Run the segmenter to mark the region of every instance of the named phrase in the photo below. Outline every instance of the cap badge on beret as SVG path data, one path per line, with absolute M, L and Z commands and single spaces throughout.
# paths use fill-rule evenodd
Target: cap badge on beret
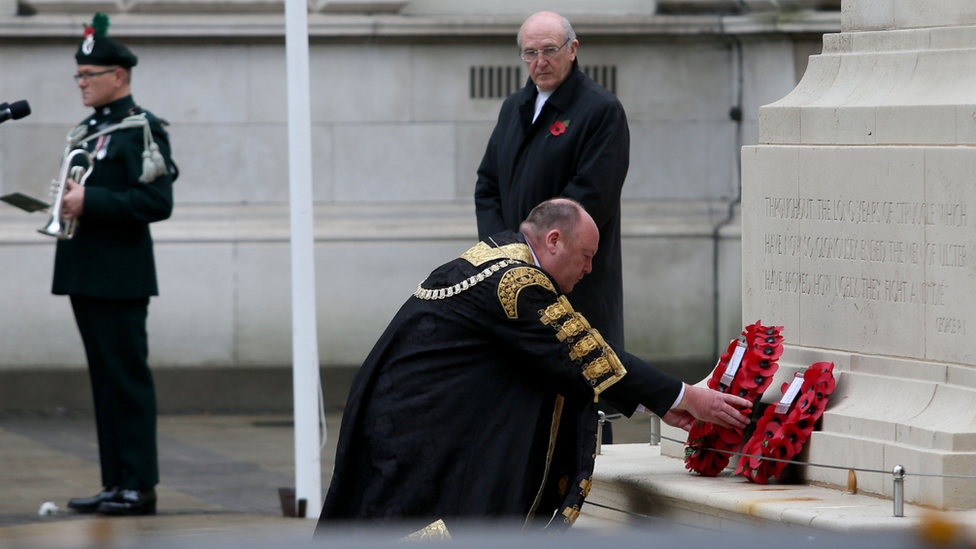
M 85 36 L 84 40 L 82 44 L 82 50 L 85 55 L 90 55 L 94 48 L 95 43 L 94 36 L 94 27 L 86 27 L 84 35 Z
M 78 64 L 83 64 L 103 66 L 110 66 L 117 65 L 129 68 L 134 67 L 137 63 L 138 59 L 128 48 L 107 36 L 107 32 L 109 25 L 109 17 L 103 13 L 95 13 L 91 26 L 86 26 L 84 32 L 84 38 L 75 55 Z
M 84 41 L 82 45 L 82 50 L 86 55 L 90 55 L 94 49 L 96 38 L 100 38 L 106 35 L 110 23 L 107 15 L 98 11 L 93 17 L 92 24 L 85 27 L 84 34 Z

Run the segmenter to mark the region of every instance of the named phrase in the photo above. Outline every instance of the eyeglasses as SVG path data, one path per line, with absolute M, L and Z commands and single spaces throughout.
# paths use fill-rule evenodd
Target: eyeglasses
M 98 72 L 83 74 L 77 74 L 73 75 L 74 80 L 79 84 L 83 79 L 87 84 L 94 77 L 100 75 L 111 73 L 118 69 L 110 69 Z
M 546 58 L 554 58 L 556 55 L 570 40 L 568 37 L 565 42 L 560 47 L 547 47 L 540 50 L 521 50 L 519 54 L 522 60 L 529 62 L 534 61 L 541 52 Z

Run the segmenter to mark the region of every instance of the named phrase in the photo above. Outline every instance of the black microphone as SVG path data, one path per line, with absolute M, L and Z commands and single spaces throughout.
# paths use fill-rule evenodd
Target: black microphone
M 23 118 L 32 113 L 30 107 L 26 99 L 9 104 L 5 103 L 0 104 L 0 123 L 1 123 L 9 119 L 18 119 Z

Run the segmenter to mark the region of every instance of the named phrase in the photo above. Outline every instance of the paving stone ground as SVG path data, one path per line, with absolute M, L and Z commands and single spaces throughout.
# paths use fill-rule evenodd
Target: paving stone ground
M 294 486 L 293 433 L 290 416 L 253 414 L 245 415 L 176 415 L 159 417 L 158 430 L 161 482 L 158 487 L 158 515 L 150 517 L 112 518 L 76 514 L 65 507 L 69 497 L 92 495 L 100 490 L 97 448 L 93 416 L 87 413 L 60 411 L 0 413 L 0 547 L 97 547 L 137 545 L 146 540 L 253 536 L 298 542 L 309 540 L 316 521 L 282 517 L 277 488 Z M 326 415 L 328 438 L 322 453 L 323 484 L 327 486 L 331 473 L 341 414 L 337 411 Z M 641 442 L 647 440 L 647 420 L 625 420 L 631 428 L 617 427 L 615 434 L 617 442 Z M 39 507 L 46 501 L 54 502 L 61 510 L 54 516 L 38 516 Z
M 94 419 L 87 413 L 32 412 L 0 414 L 0 543 L 36 543 L 60 547 L 63 540 L 85 540 L 106 539 L 119 541 L 168 536 L 242 535 L 251 532 L 262 535 L 272 532 L 289 539 L 301 540 L 310 538 L 315 521 L 282 517 L 277 488 L 294 486 L 293 435 L 290 417 L 262 415 L 184 415 L 159 417 L 158 430 L 161 482 L 157 489 L 159 499 L 158 516 L 119 519 L 76 514 L 65 507 L 69 497 L 92 495 L 100 490 Z M 328 413 L 326 423 L 331 433 L 321 456 L 324 483 L 330 479 L 340 413 Z M 38 516 L 38 510 L 45 501 L 53 501 L 61 510 L 54 516 Z

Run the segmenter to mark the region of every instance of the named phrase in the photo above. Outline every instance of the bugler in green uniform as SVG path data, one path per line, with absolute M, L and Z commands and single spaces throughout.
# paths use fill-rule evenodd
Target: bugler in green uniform
M 159 482 L 156 440 L 156 402 L 152 376 L 147 364 L 148 352 L 146 325 L 149 297 L 158 295 L 152 240 L 148 223 L 169 218 L 173 207 L 172 184 L 179 172 L 172 161 L 164 122 L 136 105 L 130 93 L 131 68 L 137 64 L 137 57 L 126 47 L 105 36 L 108 17 L 98 13 L 77 52 L 78 80 L 84 104 L 96 110 L 68 135 L 66 149 L 83 148 L 94 156 L 94 168 L 84 187 L 68 182 L 63 202 L 63 215 L 79 220 L 73 239 L 58 240 L 52 292 L 61 295 L 69 295 L 86 351 L 93 390 L 103 490 L 94 497 L 71 499 L 69 507 L 79 512 L 124 515 L 156 513 L 155 486 Z

